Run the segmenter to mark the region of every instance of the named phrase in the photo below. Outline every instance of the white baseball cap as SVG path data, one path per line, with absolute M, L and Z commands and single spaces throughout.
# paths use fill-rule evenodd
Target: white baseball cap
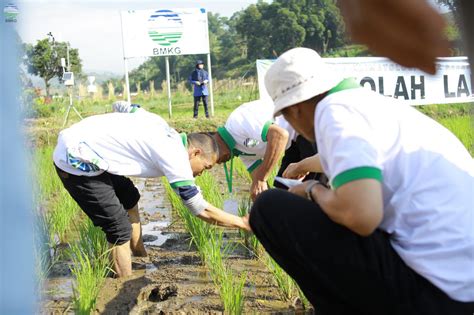
M 300 47 L 289 50 L 281 55 L 269 69 L 265 76 L 265 85 L 268 93 L 274 102 L 274 116 L 279 116 L 284 108 L 303 102 L 329 90 L 338 84 L 342 78 L 340 78 L 332 73 L 327 65 L 315 50 Z

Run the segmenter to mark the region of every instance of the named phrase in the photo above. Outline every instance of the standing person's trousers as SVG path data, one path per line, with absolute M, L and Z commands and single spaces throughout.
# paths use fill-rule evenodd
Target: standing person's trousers
M 391 246 L 388 234 L 378 230 L 368 237 L 359 236 L 348 229 L 331 221 L 316 203 L 283 190 L 273 189 L 260 194 L 253 206 L 250 215 L 250 224 L 253 231 L 266 250 L 291 277 L 296 280 L 306 296 L 313 305 L 317 314 L 384 315 L 395 314 L 438 315 L 472 315 L 474 311 L 474 303 L 462 303 L 454 300 L 406 265 Z
M 203 95 L 201 96 L 194 96 L 194 113 L 193 118 L 197 118 L 198 117 L 199 105 L 201 99 L 202 99 L 204 107 L 206 117 L 209 118 L 208 107 L 208 97 L 207 95 Z

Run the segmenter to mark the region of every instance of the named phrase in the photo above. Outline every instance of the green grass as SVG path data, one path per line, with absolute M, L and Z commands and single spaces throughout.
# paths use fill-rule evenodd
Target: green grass
M 91 314 L 95 307 L 98 295 L 106 277 L 110 270 L 110 261 L 108 245 L 105 235 L 100 228 L 94 227 L 90 220 L 85 220 L 79 227 L 80 236 L 78 241 L 70 245 L 69 255 L 72 262 L 71 271 L 75 279 L 73 287 L 73 303 L 75 308 L 76 314 Z
M 458 116 L 454 117 L 439 118 L 441 119 L 437 120 L 444 126 L 450 130 L 463 144 L 468 150 L 473 157 L 474 153 L 474 130 L 473 121 L 470 116 Z

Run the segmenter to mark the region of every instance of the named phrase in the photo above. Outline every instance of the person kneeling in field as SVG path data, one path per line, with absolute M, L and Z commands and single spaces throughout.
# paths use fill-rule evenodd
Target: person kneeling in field
M 142 240 L 138 204 L 140 195 L 132 181 L 124 176 L 145 177 L 158 177 L 165 176 L 188 209 L 199 218 L 207 222 L 223 226 L 249 230 L 247 218 L 242 218 L 226 213 L 210 204 L 203 198 L 198 187 L 194 183 L 194 178 L 215 164 L 219 155 L 217 145 L 212 137 L 205 134 L 195 133 L 188 136 L 181 136 L 159 116 L 151 113 L 145 115 L 114 113 L 89 117 L 60 132 L 53 157 L 57 172 L 65 188 L 96 226 L 101 226 L 112 248 L 113 267 L 118 277 L 128 276 L 132 274 L 130 249 L 137 256 L 147 255 Z
M 245 165 L 252 179 L 250 190 L 252 199 L 256 198 L 260 193 L 268 189 L 267 180 L 283 156 L 281 166 L 278 175 L 281 175 L 288 164 L 299 161 L 304 158 L 314 155 L 317 151 L 314 145 L 296 133 L 294 129 L 281 116 L 278 120 L 273 120 L 273 106 L 271 102 L 259 100 L 242 104 L 231 113 L 224 126 L 218 128 L 217 132 L 212 134 L 219 146 L 219 154 L 218 163 L 224 163 L 225 171 L 230 190 L 232 186 L 233 157 L 239 157 Z M 225 163 L 230 160 L 230 167 Z M 284 188 L 275 183 L 277 188 Z
M 250 226 L 266 250 L 296 281 L 319 314 L 473 314 L 474 308 L 474 161 L 464 146 L 450 131 L 413 108 L 363 88 L 354 80 L 337 78 L 314 50 L 296 47 L 280 56 L 267 73 L 265 79 L 266 88 L 274 101 L 274 116 L 282 114 L 295 130 L 309 140 L 317 142 L 319 155 L 312 164 L 312 171 L 324 171 L 330 180 L 331 189 L 321 185 L 316 181 L 309 181 L 288 191 L 268 190 L 257 198 L 250 213 Z

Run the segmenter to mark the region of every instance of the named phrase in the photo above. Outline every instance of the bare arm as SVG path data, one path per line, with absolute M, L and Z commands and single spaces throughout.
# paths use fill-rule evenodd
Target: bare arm
M 283 173 L 283 177 L 289 178 L 300 179 L 304 177 L 311 172 L 318 173 L 322 173 L 323 171 L 321 166 L 319 154 L 315 155 L 304 159 L 299 162 L 289 164 Z
M 199 218 L 211 224 L 227 227 L 245 229 L 243 230 L 251 231 L 248 221 L 248 217 L 239 217 L 225 212 L 214 206 L 210 204 L 204 211 L 197 215 Z
M 335 190 L 328 189 L 321 185 L 316 185 L 312 188 L 311 192 L 313 199 L 317 201 L 323 211 L 335 222 L 346 227 L 352 231 L 362 236 L 368 236 L 378 227 L 383 218 L 383 210 L 382 187 L 379 181 L 372 179 L 362 179 L 347 183 Z M 289 191 L 301 196 L 305 196 L 304 188 L 312 182 L 310 181 L 293 188 Z
M 253 199 L 261 192 L 267 189 L 267 185 L 266 182 L 273 169 L 276 167 L 285 150 L 289 135 L 286 130 L 274 124 L 269 127 L 267 138 L 268 143 L 267 145 L 262 164 L 255 170 L 251 174 L 252 179 L 251 194 Z

